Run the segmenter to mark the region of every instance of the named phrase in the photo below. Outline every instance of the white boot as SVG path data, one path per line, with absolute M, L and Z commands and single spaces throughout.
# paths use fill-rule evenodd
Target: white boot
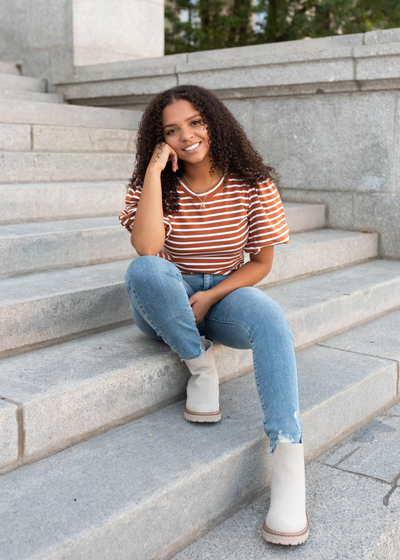
M 305 473 L 303 444 L 287 443 L 278 442 L 272 455 L 271 476 L 271 494 L 270 507 L 263 528 L 263 536 L 266 541 L 273 543 L 287 545 L 296 545 L 305 542 L 309 533 L 309 524 L 305 509 Z
M 189 380 L 187 387 L 187 399 L 184 411 L 184 418 L 189 421 L 196 422 L 218 422 L 221 418 L 221 411 L 219 405 L 219 382 L 213 350 L 213 343 L 202 335 L 201 339 L 206 350 L 199 357 L 188 360 L 184 360 L 192 375 Z

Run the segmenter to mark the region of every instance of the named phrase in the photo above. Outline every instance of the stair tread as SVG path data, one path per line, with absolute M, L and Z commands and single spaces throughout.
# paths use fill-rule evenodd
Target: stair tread
M 0 546 L 4 558 L 11 559 L 37 554 L 62 554 L 68 546 L 69 553 L 88 546 L 101 550 L 95 558 L 108 558 L 113 540 L 121 546 L 120 558 L 127 558 L 133 541 L 147 558 L 157 550 L 166 550 L 175 539 L 177 531 L 186 533 L 179 538 L 182 545 L 206 529 L 207 523 L 203 509 L 209 511 L 209 502 L 220 501 L 219 506 L 229 500 L 236 507 L 242 490 L 234 489 L 228 499 L 226 490 L 236 483 L 245 487 L 257 477 L 259 490 L 266 486 L 261 482 L 265 475 L 266 441 L 262 423 L 262 412 L 253 376 L 249 374 L 221 386 L 221 406 L 224 412 L 223 422 L 212 426 L 199 426 L 184 421 L 181 402 L 34 463 L 0 477 L 0 494 L 7 503 L 5 507 L 3 541 Z M 392 362 L 347 352 L 348 368 L 335 377 L 332 371 L 321 372 L 321 363 L 333 365 L 334 357 L 345 353 L 334 349 L 316 347 L 302 352 L 299 357 L 314 354 L 305 368 L 299 366 L 300 386 L 304 388 L 300 397 L 303 422 L 325 402 L 340 396 L 350 386 L 374 376 L 383 369 L 396 368 Z M 112 528 L 113 538 L 104 542 L 104 535 Z M 319 388 L 324 388 L 324 395 L 316 399 Z M 151 530 L 152 525 L 164 528 L 161 532 Z M 130 539 L 121 539 L 126 527 Z M 208 486 L 210 475 L 215 482 L 212 488 Z M 202 500 L 198 499 L 199 488 L 203 490 Z M 254 455 L 253 462 L 242 458 Z M 318 432 L 320 423 L 312 422 Z M 213 516 L 218 516 L 217 506 Z M 182 532 L 182 521 L 186 526 Z
M 290 550 L 291 558 L 298 560 L 334 560 L 341 558 L 355 558 L 365 560 L 372 558 L 395 559 L 398 552 L 398 535 L 400 531 L 400 492 L 397 488 L 385 504 L 384 499 L 391 487 L 376 478 L 376 469 L 393 468 L 399 469 L 399 462 L 393 459 L 393 449 L 400 448 L 400 404 L 397 404 L 306 466 L 306 496 L 307 512 L 310 523 L 310 535 L 306 544 Z M 286 552 L 279 547 L 265 543 L 262 537 L 262 525 L 269 507 L 271 493 L 267 492 L 247 507 L 172 557 L 175 560 L 203 560 L 207 559 L 234 560 L 252 559 L 261 560 L 281 557 Z M 368 455 L 367 469 L 360 469 L 361 454 Z M 345 461 L 336 466 L 345 453 L 351 454 L 352 465 Z

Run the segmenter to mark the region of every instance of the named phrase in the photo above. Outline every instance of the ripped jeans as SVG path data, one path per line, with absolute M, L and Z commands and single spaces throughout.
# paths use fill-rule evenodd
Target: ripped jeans
M 136 258 L 130 265 L 125 276 L 125 284 L 130 299 L 132 317 L 138 328 L 145 334 L 157 340 L 163 340 L 182 360 L 197 358 L 204 350 L 200 336 L 235 349 L 252 349 L 256 383 L 264 414 L 264 429 L 270 440 L 269 453 L 273 452 L 277 442 L 302 443 L 302 429 L 299 406 L 297 367 L 292 334 L 287 320 L 280 306 L 261 290 L 254 287 L 242 287 L 231 292 L 211 307 L 203 320 L 196 325 L 189 299 L 194 293 L 210 289 L 225 279 L 228 275 L 203 274 L 182 274 L 174 264 L 157 256 L 146 255 Z

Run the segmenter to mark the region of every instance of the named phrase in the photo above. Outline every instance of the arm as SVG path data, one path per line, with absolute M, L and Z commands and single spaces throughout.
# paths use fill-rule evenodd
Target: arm
M 216 286 L 210 290 L 197 292 L 189 298 L 189 303 L 191 304 L 196 324 L 200 323 L 207 313 L 210 307 L 234 290 L 242 287 L 255 285 L 269 273 L 272 267 L 274 246 L 269 246 L 261 249 L 257 255 L 250 254 L 250 261 L 231 274 Z
M 207 292 L 212 296 L 212 305 L 216 303 L 232 291 L 241 287 L 249 286 L 253 286 L 270 273 L 272 267 L 274 250 L 274 246 L 267 246 L 269 247 L 262 248 L 258 254 L 250 254 L 250 261 L 246 263 L 240 268 L 231 274 L 216 286 Z
M 139 255 L 155 255 L 162 249 L 165 239 L 165 232 L 163 218 L 161 178 L 161 173 L 170 158 L 175 172 L 177 169 L 177 156 L 174 150 L 164 143 L 156 146 L 152 157 L 147 169 L 142 188 L 142 191 L 136 212 L 134 222 L 132 226 L 131 243 Z

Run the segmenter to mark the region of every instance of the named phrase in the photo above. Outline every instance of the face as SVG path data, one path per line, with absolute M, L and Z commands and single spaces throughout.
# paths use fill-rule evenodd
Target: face
M 201 116 L 191 103 L 185 100 L 177 100 L 173 103 L 165 107 L 162 114 L 162 123 L 164 139 L 177 153 L 179 158 L 184 161 L 193 164 L 202 162 L 209 153 L 209 137 L 207 129 L 203 123 Z

